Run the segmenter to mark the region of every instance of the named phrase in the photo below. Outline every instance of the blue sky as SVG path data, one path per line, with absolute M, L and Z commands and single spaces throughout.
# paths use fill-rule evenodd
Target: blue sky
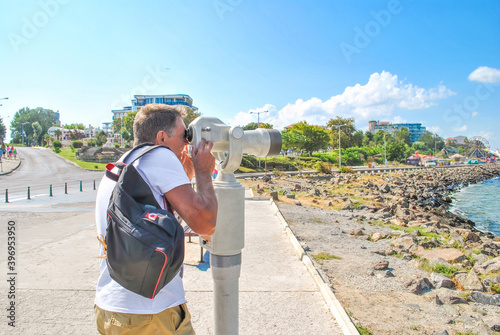
M 1 1 L 0 9 L 0 97 L 10 97 L 1 101 L 0 114 L 7 126 L 15 112 L 22 107 L 42 107 L 60 111 L 62 123 L 82 123 L 97 126 L 113 117 L 111 111 L 129 105 L 134 94 L 189 94 L 203 115 L 215 116 L 235 126 L 257 121 L 257 115 L 248 112 L 270 111 L 260 115 L 261 121 L 272 123 L 278 128 L 303 120 L 322 125 L 335 116 L 354 117 L 358 128 L 366 131 L 368 120 L 418 122 L 445 138 L 458 135 L 486 137 L 493 149 L 500 147 L 500 1 L 353 1 L 265 1 L 255 0 L 113 1 L 41 0 L 37 1 Z

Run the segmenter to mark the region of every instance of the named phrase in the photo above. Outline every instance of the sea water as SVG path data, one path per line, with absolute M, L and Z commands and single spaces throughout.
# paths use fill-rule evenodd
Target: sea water
M 456 214 L 469 219 L 475 223 L 477 229 L 483 232 L 492 232 L 495 236 L 500 237 L 500 177 L 499 177 L 463 188 L 462 190 L 452 195 L 454 198 L 450 211 Z

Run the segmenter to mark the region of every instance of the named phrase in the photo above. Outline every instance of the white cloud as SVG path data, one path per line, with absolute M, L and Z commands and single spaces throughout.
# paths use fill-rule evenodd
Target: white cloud
M 227 123 L 233 126 L 244 126 L 248 124 L 253 122 L 257 123 L 258 121 L 264 123 L 269 123 L 270 116 L 276 109 L 275 105 L 269 104 L 262 106 L 264 107 L 249 110 L 248 112 L 238 112 L 233 119 L 227 120 Z M 270 111 L 267 113 L 262 113 L 261 112 L 267 111 L 265 110 Z M 254 113 L 260 113 L 262 114 L 258 115 Z
M 474 117 L 478 115 L 479 113 L 477 111 L 473 111 L 475 112 L 472 112 L 472 117 Z
M 480 67 L 479 67 L 470 74 L 468 78 L 471 81 L 476 81 L 486 83 L 500 83 L 500 70 L 488 67 L 482 66 Z
M 441 132 L 441 128 L 438 126 L 429 126 L 431 127 L 426 127 L 427 130 L 433 133 L 437 134 Z
M 392 122 L 395 123 L 407 123 L 407 120 L 403 119 L 401 116 L 397 115 L 398 116 L 394 116 Z
M 304 120 L 311 124 L 324 125 L 332 118 L 336 116 L 347 117 L 354 117 L 359 124 L 378 117 L 389 117 L 396 108 L 411 110 L 424 109 L 434 105 L 434 100 L 441 99 L 457 94 L 441 84 L 434 88 L 426 89 L 399 81 L 398 76 L 384 71 L 380 73 L 373 73 L 365 85 L 357 84 L 346 88 L 342 94 L 336 95 L 325 101 L 315 98 L 304 100 L 300 99 L 283 107 L 278 113 L 272 113 L 267 121 L 279 128 Z
M 467 129 L 468 128 L 467 125 L 462 125 L 464 126 L 460 127 L 453 128 L 454 131 L 459 132 L 465 132 Z
M 479 133 L 479 136 L 483 137 L 488 140 L 492 139 L 494 134 L 493 132 L 482 131 L 482 129 Z
M 336 116 L 347 117 L 354 117 L 358 124 L 366 123 L 370 118 L 385 117 L 389 118 L 396 108 L 411 110 L 425 109 L 435 104 L 434 100 L 443 99 L 456 94 L 441 84 L 434 88 L 426 89 L 399 81 L 398 76 L 384 71 L 380 73 L 373 73 L 365 85 L 357 84 L 351 87 L 347 87 L 342 94 L 336 95 L 323 102 L 321 99 L 314 97 L 308 100 L 299 99 L 293 103 L 289 103 L 276 113 L 273 105 L 267 104 L 263 107 L 252 111 L 264 110 L 269 109 L 270 113 L 261 115 L 261 121 L 273 124 L 276 128 L 281 129 L 286 126 L 304 120 L 310 124 L 319 125 L 325 125 L 332 118 Z M 256 116 L 249 113 L 239 112 L 230 123 L 236 125 L 245 125 L 251 122 L 256 122 Z

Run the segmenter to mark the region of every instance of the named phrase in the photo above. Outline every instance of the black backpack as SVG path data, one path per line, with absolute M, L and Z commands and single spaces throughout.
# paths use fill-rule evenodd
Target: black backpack
M 184 258 L 184 230 L 174 216 L 170 204 L 163 196 L 165 207 L 169 210 L 163 210 L 158 204 L 149 186 L 134 167 L 132 163 L 155 149 L 162 148 L 170 150 L 168 147 L 146 143 L 136 147 L 124 155 L 123 162 L 134 151 L 146 145 L 152 145 L 127 164 L 120 161 L 114 164 L 109 163 L 106 169 L 106 176 L 116 182 L 107 210 L 106 256 L 108 268 L 111 278 L 125 288 L 142 296 L 153 299 L 158 292 L 174 278 L 181 268 Z M 118 173 L 111 172 L 116 166 Z

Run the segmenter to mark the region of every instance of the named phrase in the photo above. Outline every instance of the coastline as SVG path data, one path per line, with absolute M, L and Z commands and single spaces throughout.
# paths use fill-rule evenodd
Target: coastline
M 453 193 L 468 186 L 500 175 L 500 165 L 485 166 L 468 166 L 445 169 L 439 168 L 372 175 L 339 174 L 296 177 L 276 176 L 267 180 L 257 179 L 245 180 L 245 186 L 253 188 L 256 194 L 272 196 L 302 246 L 313 260 L 316 268 L 331 284 L 332 290 L 355 323 L 375 334 L 430 334 L 445 330 L 452 334 L 459 332 L 487 333 L 500 328 L 500 292 L 495 290 L 500 283 L 500 239 L 492 234 L 478 231 L 474 222 L 449 212 Z

